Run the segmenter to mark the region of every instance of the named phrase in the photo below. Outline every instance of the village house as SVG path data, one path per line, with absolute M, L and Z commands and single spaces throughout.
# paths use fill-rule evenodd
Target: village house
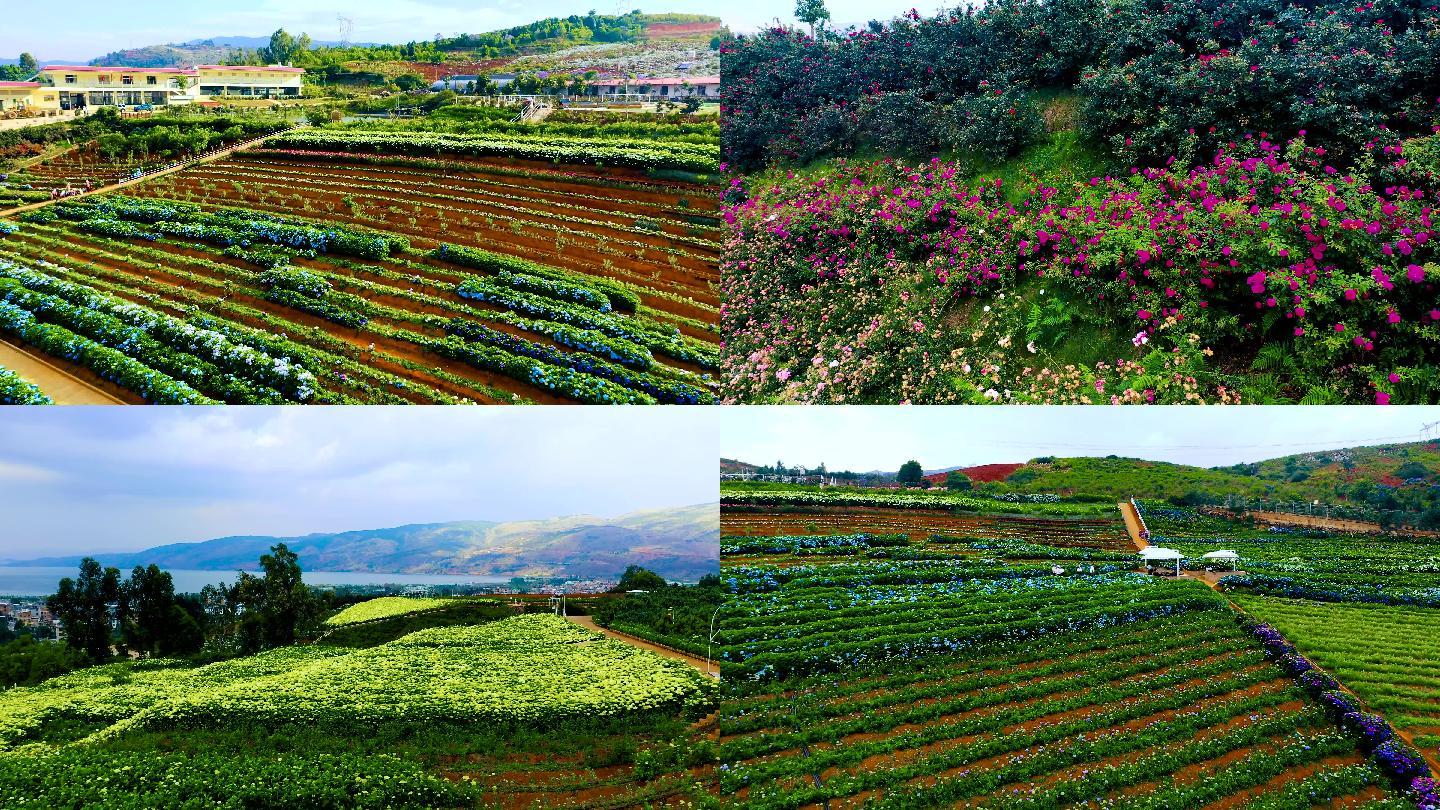
M 140 68 L 54 65 L 44 68 L 29 82 L 32 105 L 45 109 L 80 109 L 99 106 L 177 105 L 226 98 L 298 98 L 302 93 L 304 69 L 281 66 L 236 66 L 202 65 L 192 69 L 174 68 Z

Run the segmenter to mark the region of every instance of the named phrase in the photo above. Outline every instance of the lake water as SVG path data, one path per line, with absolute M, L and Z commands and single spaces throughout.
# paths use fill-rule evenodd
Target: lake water
M 507 583 L 509 578 L 501 577 L 407 574 L 389 573 L 305 571 L 303 577 L 306 584 L 314 585 L 450 585 Z M 13 596 L 42 596 L 55 593 L 59 580 L 65 577 L 75 578 L 79 569 L 71 567 L 0 567 L 0 595 Z M 235 571 L 170 570 L 176 592 L 197 593 L 206 585 L 235 581 Z M 122 570 L 122 577 L 128 575 L 128 571 Z

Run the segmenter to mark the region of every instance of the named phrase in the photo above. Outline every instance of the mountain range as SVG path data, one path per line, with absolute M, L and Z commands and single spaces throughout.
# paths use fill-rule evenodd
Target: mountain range
M 259 556 L 281 541 L 297 554 L 304 570 L 316 571 L 615 579 L 630 565 L 641 565 L 671 580 L 693 581 L 718 571 L 719 513 L 716 503 L 642 511 L 611 518 L 582 515 L 518 522 L 464 521 L 288 537 L 232 536 L 204 541 L 163 545 L 136 552 L 93 554 L 104 565 L 126 569 L 154 563 L 164 568 L 199 570 L 256 570 Z M 82 555 L 3 561 L 6 566 L 77 566 Z

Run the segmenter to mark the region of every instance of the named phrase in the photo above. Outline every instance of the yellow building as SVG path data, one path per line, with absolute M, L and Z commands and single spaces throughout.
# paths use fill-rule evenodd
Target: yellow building
M 0 112 L 22 109 L 37 110 L 59 110 L 60 106 L 57 92 L 36 82 L 0 82 Z
M 302 93 L 304 69 L 283 66 L 232 66 L 202 65 L 197 67 L 196 99 L 201 100 L 226 96 L 235 97 L 298 98 Z
M 200 66 L 194 69 L 75 66 L 58 65 L 45 67 L 35 78 L 41 87 L 50 89 L 58 94 L 57 103 L 62 109 L 79 109 L 98 106 L 168 105 L 189 103 L 223 97 L 250 97 L 275 98 L 298 97 L 302 91 L 303 69 L 278 66 Z

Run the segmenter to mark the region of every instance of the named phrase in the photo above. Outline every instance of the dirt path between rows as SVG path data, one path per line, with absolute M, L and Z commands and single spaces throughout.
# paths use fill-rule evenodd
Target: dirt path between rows
M 0 340 L 0 366 L 10 370 L 38 387 L 58 405 L 115 405 L 124 404 L 121 400 L 68 373 L 47 361 L 11 343 Z
M 653 652 L 662 656 L 685 662 L 714 678 L 719 679 L 718 662 L 712 660 L 709 664 L 703 659 L 626 634 L 611 630 L 597 625 L 591 616 L 567 616 L 568 620 L 590 630 L 595 631 L 635 647 Z

